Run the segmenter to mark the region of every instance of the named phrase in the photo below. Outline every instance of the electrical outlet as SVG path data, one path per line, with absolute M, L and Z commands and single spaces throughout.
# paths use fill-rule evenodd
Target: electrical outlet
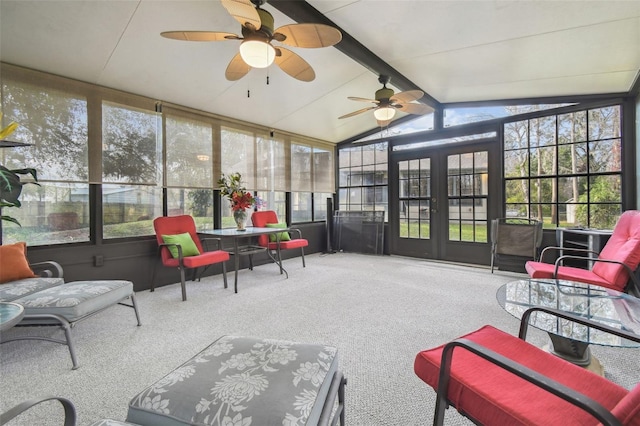
M 103 255 L 97 255 L 95 256 L 94 257 L 94 266 L 99 267 L 104 265 L 104 259 Z

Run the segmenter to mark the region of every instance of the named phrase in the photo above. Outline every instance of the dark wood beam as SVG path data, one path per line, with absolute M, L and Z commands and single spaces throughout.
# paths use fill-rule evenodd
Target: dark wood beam
M 342 32 L 342 40 L 335 47 L 340 51 L 377 75 L 388 75 L 391 79 L 391 83 L 401 91 L 412 90 L 420 90 L 426 93 L 420 102 L 428 105 L 437 110 L 441 108 L 441 103 L 428 94 L 414 83 L 371 51 L 311 5 L 305 1 L 299 0 L 268 0 L 268 4 L 295 21 L 299 23 L 315 23 L 328 25 L 336 28 Z

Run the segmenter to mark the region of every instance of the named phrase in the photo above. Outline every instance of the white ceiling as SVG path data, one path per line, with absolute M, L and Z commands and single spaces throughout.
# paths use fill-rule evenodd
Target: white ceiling
M 317 79 L 308 83 L 295 80 L 274 66 L 266 70 L 255 69 L 239 81 L 231 82 L 224 79 L 225 68 L 238 49 L 239 41 L 194 43 L 161 38 L 159 32 L 171 30 L 201 30 L 240 33 L 240 26 L 216 0 L 45 0 L 0 0 L 0 61 L 7 62 L 267 126 L 332 142 L 344 140 L 376 127 L 372 112 L 338 121 L 337 117 L 368 105 L 346 99 L 350 96 L 372 98 L 379 87 L 376 73 L 332 47 L 317 49 L 291 48 L 314 67 Z M 307 0 L 316 9 L 439 102 L 443 103 L 554 96 L 628 92 L 640 70 L 640 0 L 569 1 L 485 0 L 461 1 L 395 0 Z M 276 27 L 295 22 L 268 4 L 262 6 L 273 14 Z

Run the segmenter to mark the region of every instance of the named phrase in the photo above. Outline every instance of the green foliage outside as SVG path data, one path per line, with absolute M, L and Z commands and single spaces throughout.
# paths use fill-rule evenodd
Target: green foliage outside
M 463 224 L 459 226 L 455 224 L 450 224 L 448 233 L 449 239 L 453 241 L 474 242 L 484 243 L 488 241 L 487 230 L 487 226 L 481 226 L 470 224 Z M 408 223 L 404 222 L 400 224 L 399 235 L 402 238 L 414 238 L 427 239 L 430 235 L 430 223 L 426 222 L 418 223 L 414 222 Z

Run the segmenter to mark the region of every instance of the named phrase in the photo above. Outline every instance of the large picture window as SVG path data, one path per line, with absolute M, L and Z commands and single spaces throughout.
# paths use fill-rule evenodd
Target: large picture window
M 127 238 L 153 235 L 153 218 L 164 215 L 190 214 L 200 229 L 212 228 L 218 220 L 225 226 L 235 226 L 227 200 L 218 196 L 217 183 L 221 173 L 241 172 L 245 186 L 267 202 L 262 208 L 275 210 L 282 221 L 302 222 L 325 219 L 324 199 L 334 194 L 334 147 L 326 142 L 288 134 L 279 134 L 270 129 L 159 101 L 6 64 L 1 64 L 3 126 L 14 120 L 21 124 L 12 137 L 13 141 L 28 143 L 32 146 L 0 149 L 0 164 L 11 169 L 33 168 L 37 170 L 40 185 L 25 185 L 21 196 L 22 208 L 2 212 L 19 220 L 23 227 L 7 222 L 0 231 L 2 243 L 26 241 L 30 246 L 80 242 L 102 243 L 103 239 Z
M 504 168 L 506 211 L 507 216 L 532 218 L 542 220 L 547 227 L 572 226 L 612 229 L 622 209 L 621 140 L 621 106 L 613 106 L 585 110 L 506 123 L 504 127 Z

